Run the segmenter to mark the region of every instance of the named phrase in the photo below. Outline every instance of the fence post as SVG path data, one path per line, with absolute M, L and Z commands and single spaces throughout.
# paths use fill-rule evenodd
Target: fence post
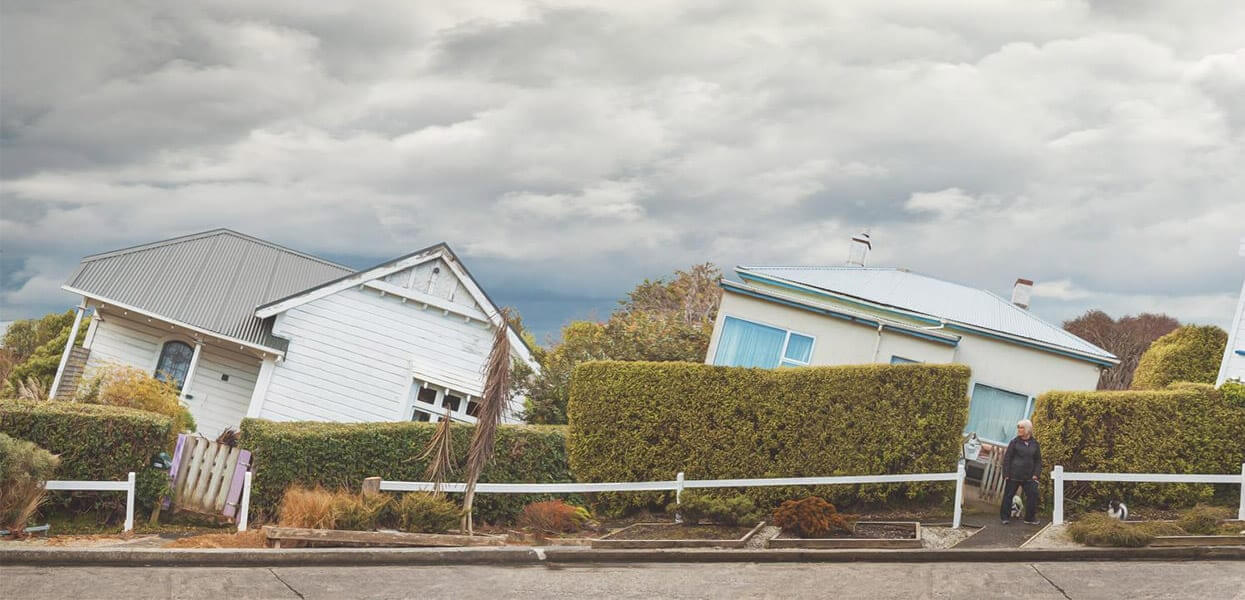
M 136 481 L 136 472 L 129 472 L 127 479 L 128 486 L 127 493 L 127 501 L 126 518 L 124 526 L 124 531 L 128 532 L 133 530 L 134 513 L 135 505 Z
M 1058 525 L 1062 524 L 1064 520 L 1063 510 L 1064 506 L 1063 491 L 1064 493 L 1063 467 L 1060 465 L 1056 465 L 1051 473 L 1051 477 L 1054 481 L 1053 524 Z
M 249 516 L 249 505 L 251 493 L 252 481 L 252 471 L 247 471 L 244 476 L 243 488 L 238 517 L 238 532 L 247 531 Z
M 1245 463 L 1242 463 L 1241 482 L 1241 495 L 1238 510 L 1238 520 L 1242 520 L 1245 521 Z
M 953 516 L 953 529 L 958 529 L 961 525 L 961 521 L 964 485 L 966 474 L 965 461 L 961 459 L 957 465 L 955 500 Z
M 677 473 L 676 480 L 676 504 L 681 504 L 681 494 L 683 490 L 684 486 L 685 474 L 681 471 Z

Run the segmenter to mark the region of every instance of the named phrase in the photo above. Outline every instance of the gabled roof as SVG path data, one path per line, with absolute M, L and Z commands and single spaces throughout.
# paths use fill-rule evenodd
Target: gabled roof
M 1118 364 L 1118 359 L 1113 354 L 1076 336 L 991 292 L 895 268 L 871 268 L 848 266 L 739 266 L 736 270 L 741 279 L 832 296 L 836 299 L 932 323 L 945 322 L 957 329 L 986 334 L 995 334 L 1005 340 L 1026 343 L 1106 364 Z
M 219 335 L 225 338 L 276 350 L 284 349 L 284 343 L 271 336 L 269 329 L 255 314 L 255 306 L 352 272 L 350 268 L 227 229 L 216 229 L 204 232 L 84 257 L 78 268 L 62 287 L 68 291 Z

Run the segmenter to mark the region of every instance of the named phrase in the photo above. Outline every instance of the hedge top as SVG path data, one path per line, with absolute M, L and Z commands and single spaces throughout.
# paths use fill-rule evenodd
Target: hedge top
M 171 426 L 171 418 L 157 413 L 124 407 L 60 401 L 44 401 L 40 402 L 12 399 L 0 400 L 0 416 L 25 414 L 58 415 L 74 417 L 119 418 L 152 425 L 166 429 Z

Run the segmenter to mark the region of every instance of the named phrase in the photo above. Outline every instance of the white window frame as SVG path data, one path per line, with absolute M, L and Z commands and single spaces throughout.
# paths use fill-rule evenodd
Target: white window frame
M 1017 391 L 988 382 L 974 379 L 969 382 L 970 415 L 971 413 L 972 392 L 978 384 L 1008 393 L 1025 396 L 1026 398 L 1026 404 L 1025 413 L 1022 419 L 1028 419 L 1031 417 L 1035 402 L 1035 396 L 1025 392 Z M 978 436 L 983 442 L 998 446 L 1006 446 L 1010 440 L 997 441 L 984 438 Z
M 416 412 L 430 414 L 429 422 L 437 423 L 443 418 L 446 406 L 445 399 L 447 395 L 461 398 L 458 411 L 451 411 L 451 421 L 473 424 L 477 422 L 477 418 L 467 413 L 469 404 L 474 401 L 478 403 L 480 399 L 472 395 L 444 386 L 427 382 L 416 377 L 408 391 L 409 407 L 404 416 L 404 420 L 413 421 Z M 435 391 L 436 395 L 431 405 L 418 400 L 419 391 L 425 389 L 431 389 Z
M 809 366 L 817 343 L 817 336 L 774 324 L 742 317 L 733 314 L 723 313 L 722 329 L 725 329 L 726 317 L 753 324 L 785 331 L 784 339 L 778 359 L 778 368 L 786 366 Z M 800 361 L 786 358 L 786 354 L 792 333 L 812 339 L 812 344 L 809 350 L 809 361 Z M 714 362 L 716 363 L 718 350 L 715 346 L 714 353 Z M 719 335 L 718 344 L 722 341 Z

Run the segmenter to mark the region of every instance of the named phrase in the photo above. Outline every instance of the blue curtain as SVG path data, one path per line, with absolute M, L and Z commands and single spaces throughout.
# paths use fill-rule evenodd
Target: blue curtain
M 793 333 L 790 334 L 784 358 L 806 363 L 810 362 L 813 338 Z
M 773 368 L 777 368 L 786 335 L 786 331 L 726 316 L 715 355 L 714 364 L 724 366 L 735 366 Z
M 964 433 L 976 432 L 979 438 L 989 441 L 1003 443 L 1010 441 L 1014 437 L 1016 422 L 1027 417 L 1026 410 L 1028 402 L 1027 396 L 1006 391 L 980 384 L 975 384 L 970 404 L 970 413 Z

